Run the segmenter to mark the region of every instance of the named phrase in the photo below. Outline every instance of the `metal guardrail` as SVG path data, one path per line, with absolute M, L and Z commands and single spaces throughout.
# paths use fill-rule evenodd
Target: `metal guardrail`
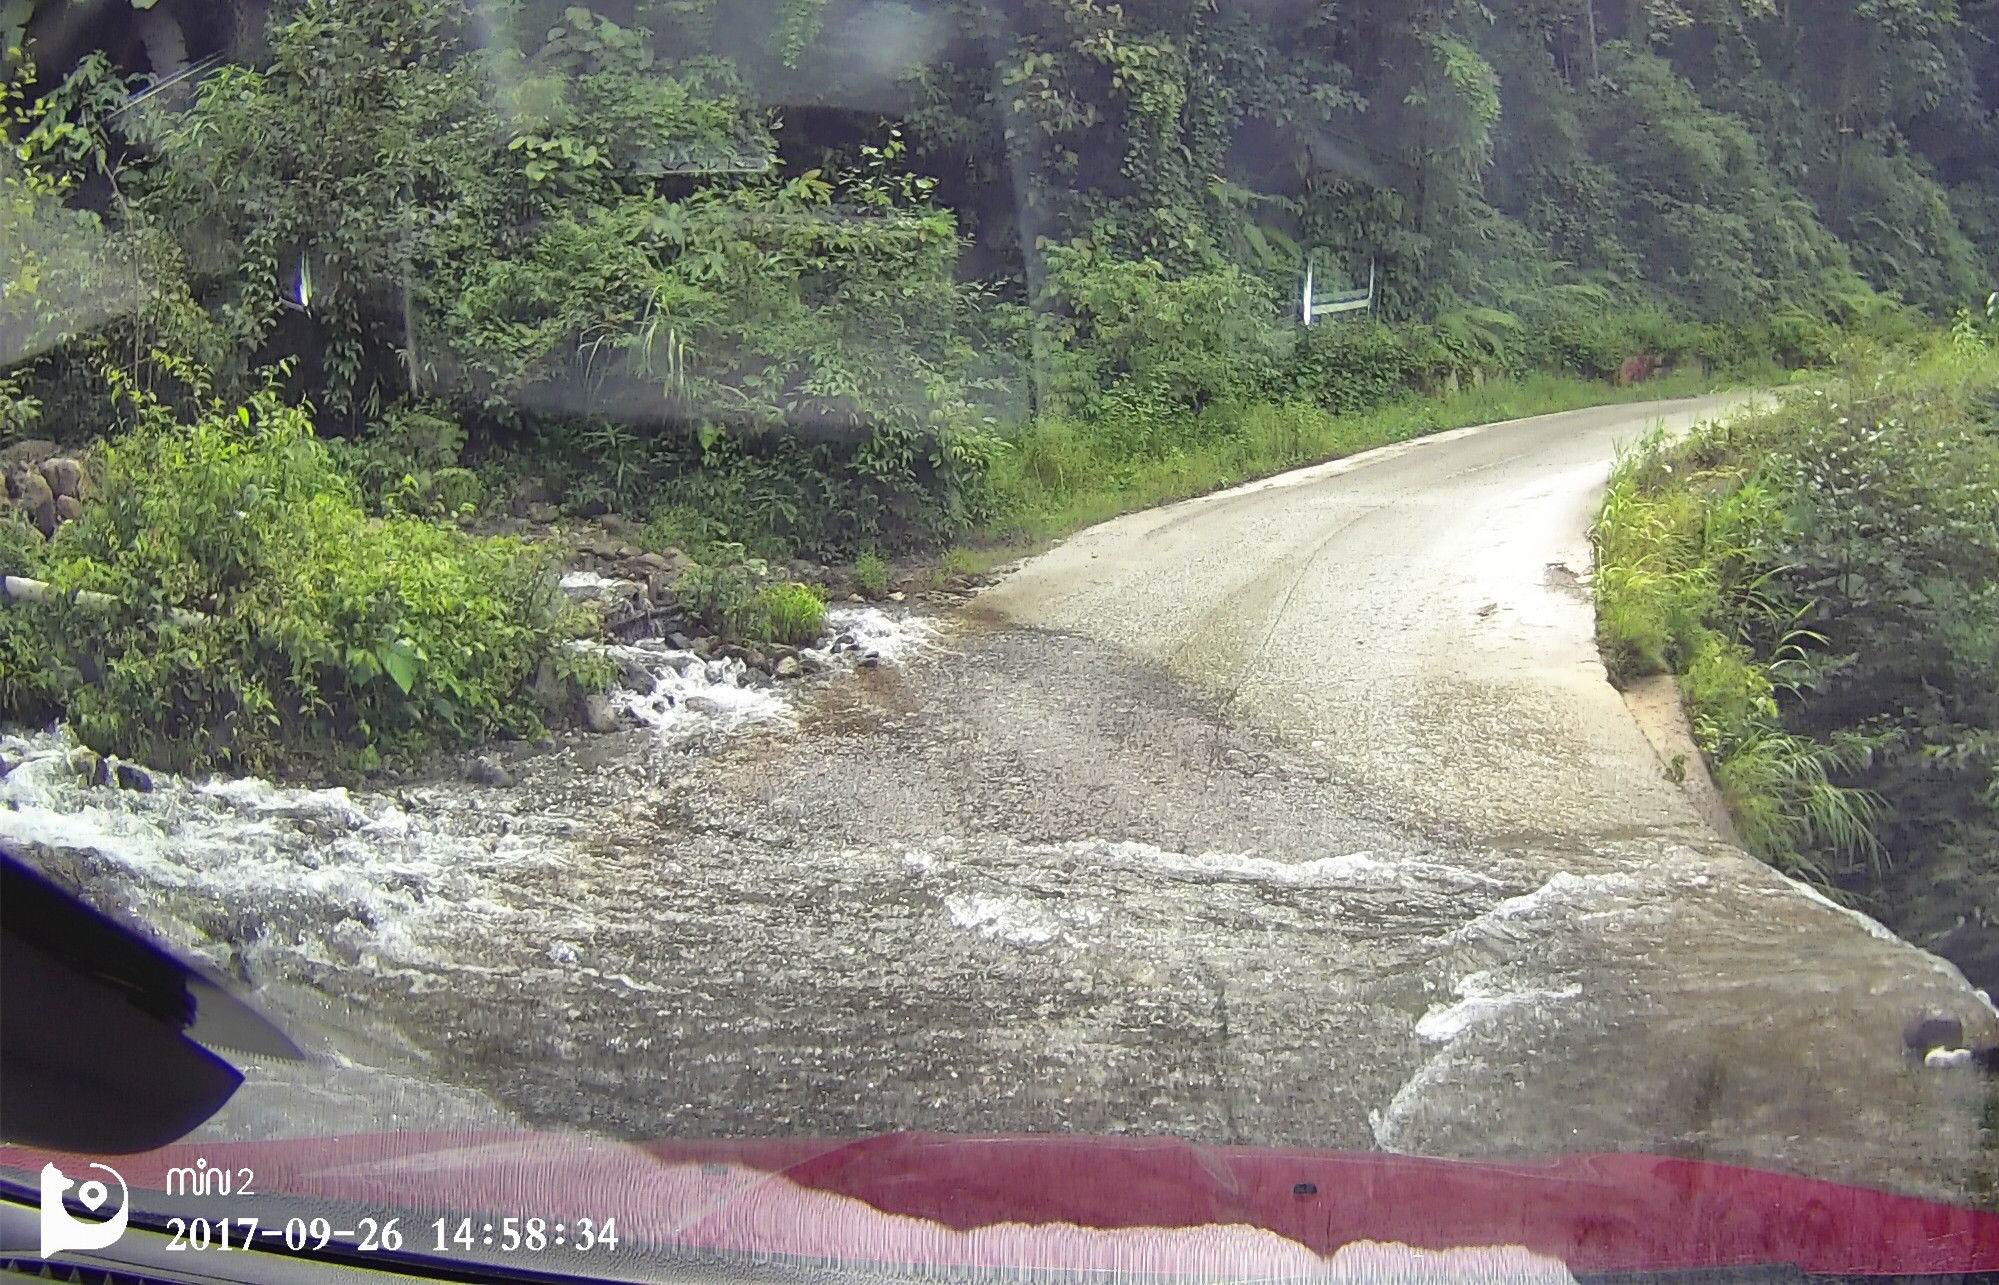
M 1371 311 L 1376 304 L 1377 271 L 1375 263 L 1370 262 L 1367 288 L 1322 295 L 1315 290 L 1315 260 L 1308 258 L 1301 295 L 1300 316 L 1303 325 L 1309 326 L 1320 318 L 1361 311 Z

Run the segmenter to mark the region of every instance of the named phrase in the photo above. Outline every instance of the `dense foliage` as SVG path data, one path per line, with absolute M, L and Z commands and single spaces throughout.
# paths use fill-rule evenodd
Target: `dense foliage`
M 1104 510 L 1423 430 L 1547 374 L 1620 382 L 1825 363 L 1844 333 L 1904 338 L 1989 290 L 1999 251 L 1999 0 L 1369 0 L 1002 0 L 499 0 L 158 0 L 81 24 L 68 0 L 11 0 L 0 17 L 0 444 L 31 436 L 105 449 L 116 487 L 46 555 L 57 579 L 123 593 L 166 570 L 135 469 L 199 458 L 300 512 L 271 516 L 410 567 L 426 558 L 500 630 L 449 690 L 312 671 L 314 647 L 376 654 L 354 634 L 418 608 L 364 566 L 326 568 L 345 604 L 301 599 L 292 652 L 167 679 L 174 651 L 132 641 L 159 621 L 86 626 L 115 695 L 71 713 L 97 742 L 171 752 L 207 700 L 238 722 L 217 758 L 251 765 L 337 716 L 341 744 L 393 745 L 522 725 L 501 687 L 541 650 L 516 549 L 465 544 L 448 529 L 508 505 L 578 516 L 620 509 L 718 548 L 849 557 L 982 533 L 1039 535 Z M 693 588 L 713 620 L 791 636 L 815 618 L 802 598 L 738 603 L 740 564 Z M 240 456 L 214 436 L 217 400 L 339 441 Z M 1302 327 L 1293 319 L 1307 263 L 1323 285 L 1379 283 L 1373 316 Z M 275 595 L 292 556 L 175 548 L 173 557 L 251 557 L 243 594 Z M 24 712 L 48 690 L 8 661 L 0 702 Z M 286 480 L 294 450 L 324 474 Z
M 145 359 L 157 348 L 210 370 L 222 395 L 244 397 L 283 358 L 326 429 L 364 440 L 414 409 L 458 423 L 471 459 L 526 454 L 572 507 L 684 505 L 714 514 L 732 536 L 827 552 L 952 535 L 1006 501 L 982 485 L 993 456 L 1038 415 L 1106 420 L 1141 455 L 1159 418 L 1223 403 L 1308 401 L 1346 412 L 1472 380 L 1554 369 L 1597 378 L 1681 362 L 1716 367 L 1823 360 L 1834 328 L 1894 324 L 1896 301 L 1941 315 L 1986 292 L 1999 242 L 1999 3 L 1681 0 L 1221 4 L 1179 0 L 937 0 L 919 7 L 864 0 L 609 0 L 592 7 L 528 0 L 471 8 L 459 0 L 295 0 L 271 10 L 168 2 L 90 48 L 52 2 L 14 26 L 44 70 L 17 74 L 1 103 L 17 150 L 0 176 L 0 234 L 30 252 L 0 276 L 0 430 L 88 440 L 106 427 L 105 367 L 172 396 Z M 1378 274 L 1384 327 L 1289 325 L 1305 258 L 1328 280 Z
M 582 663 L 559 645 L 574 630 L 554 593 L 545 554 L 517 540 L 471 538 L 453 529 L 410 518 L 370 519 L 303 413 L 268 392 L 239 407 L 214 406 L 187 425 L 156 404 L 141 404 L 134 429 L 102 453 L 93 502 L 46 545 L 16 537 L 7 547 L 11 570 L 46 580 L 61 596 L 39 607 L 17 606 L 0 619 L 0 647 L 8 651 L 9 704 L 60 708 L 82 742 L 96 749 L 174 769 L 270 770 L 287 765 L 362 767 L 432 745 L 538 732 L 540 712 L 530 695 L 540 665 L 574 668 Z
M 1697 733 L 1750 843 L 1768 858 L 1867 890 L 1889 889 L 1885 915 L 1930 943 L 1970 926 L 1970 938 L 1983 941 L 1999 900 L 1999 526 L 1999 323 L 1986 329 L 1967 317 L 1948 350 L 1917 363 L 1864 361 L 1839 380 L 1788 396 L 1782 408 L 1710 429 L 1628 460 L 1613 485 L 1598 532 L 1600 624 L 1607 660 L 1624 675 L 1667 669 L 1682 676 Z M 1989 981 L 1999 961 L 1987 940 L 1976 961 Z

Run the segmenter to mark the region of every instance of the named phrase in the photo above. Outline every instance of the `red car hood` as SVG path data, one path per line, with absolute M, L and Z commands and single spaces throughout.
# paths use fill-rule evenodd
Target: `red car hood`
M 1144 1273 L 1324 1271 L 1326 1258 L 1359 1268 L 1375 1243 L 1444 1251 L 1512 1247 L 1511 1275 L 1536 1266 L 1585 1274 L 1787 1264 L 1813 1274 L 1941 1274 L 1999 1270 L 1999 1216 L 1951 1205 L 1721 1164 L 1643 1155 L 1577 1154 L 1539 1161 L 1462 1161 L 1379 1154 L 1190 1145 L 1169 1139 L 956 1136 L 904 1133 L 853 1140 L 752 1140 L 626 1144 L 567 1135 L 528 1133 L 402 1133 L 177 1146 L 111 1160 L 145 1210 L 144 1189 L 165 1191 L 168 1169 L 195 1163 L 253 1170 L 257 1193 L 338 1200 L 386 1214 L 615 1219 L 621 1235 L 667 1248 L 820 1260 Z M 80 1158 L 0 1146 L 0 1165 L 31 1171 Z M 243 1200 L 216 1201 L 219 1214 L 243 1212 Z

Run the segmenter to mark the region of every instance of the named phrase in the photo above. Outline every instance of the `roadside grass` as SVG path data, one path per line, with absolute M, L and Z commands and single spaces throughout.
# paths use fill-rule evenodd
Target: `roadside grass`
M 1654 437 L 1618 461 L 1593 531 L 1598 641 L 1613 682 L 1662 673 L 1677 677 L 1693 731 L 1746 845 L 1762 860 L 1818 884 L 1882 876 L 1888 856 L 1880 835 L 1904 801 L 1867 787 L 1900 779 L 1881 767 L 1885 756 L 1937 757 L 1934 732 L 1919 727 L 1942 688 L 1989 689 L 1993 678 L 1990 654 L 1931 645 L 1965 631 L 1987 639 L 1991 629 L 1968 604 L 1990 598 L 1990 562 L 1966 556 L 1991 535 L 1990 497 L 1975 485 L 1994 458 L 1975 430 L 1977 408 L 1999 382 L 1996 354 L 1941 347 L 1913 358 L 1855 354 L 1844 371 L 1794 389 L 1774 408 L 1728 418 L 1673 442 Z M 1909 584 L 1883 584 L 1889 570 Z
M 1623 388 L 1573 377 L 1539 374 L 1501 380 L 1435 397 L 1410 397 L 1365 412 L 1339 416 L 1307 403 L 1210 406 L 1174 425 L 1167 441 L 1150 425 L 1142 446 L 1113 422 L 1043 419 L 1013 435 L 994 463 L 988 484 L 991 517 L 949 554 L 968 570 L 983 570 L 1111 517 L 1211 492 L 1273 474 L 1446 430 L 1502 420 L 1605 405 L 1693 396 L 1714 390 L 1712 381 L 1688 371 Z
M 1694 736 L 1743 841 L 1753 854 L 1782 870 L 1823 886 L 1854 863 L 1877 866 L 1883 854 L 1873 832 L 1880 802 L 1867 791 L 1835 785 L 1833 777 L 1865 765 L 1870 746 L 1864 737 L 1847 736 L 1823 742 L 1785 730 L 1780 703 L 1809 672 L 1804 660 L 1811 638 L 1784 628 L 1788 609 L 1763 592 L 1769 571 L 1753 542 L 1782 521 L 1753 465 L 1730 451 L 1709 468 L 1693 462 L 1715 449 L 1709 429 L 1678 445 L 1653 441 L 1618 463 L 1594 530 L 1598 643 L 1608 672 L 1618 685 L 1652 673 L 1676 676 Z

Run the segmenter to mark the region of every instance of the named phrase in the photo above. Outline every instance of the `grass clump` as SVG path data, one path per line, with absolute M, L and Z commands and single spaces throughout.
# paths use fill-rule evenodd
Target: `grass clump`
M 744 637 L 753 641 L 802 647 L 816 640 L 825 632 L 826 604 L 818 592 L 810 586 L 795 582 L 783 582 L 760 587 L 753 600 L 753 609 L 742 629 Z
M 861 592 L 870 597 L 880 597 L 887 591 L 888 571 L 886 562 L 877 552 L 870 550 L 859 555 L 855 561 L 853 573 L 855 582 Z
M 727 642 L 802 646 L 818 639 L 825 630 L 826 605 L 818 589 L 798 582 L 769 580 L 768 564 L 745 553 L 740 546 L 718 545 L 710 549 L 709 560 L 687 569 L 678 587 L 684 607 Z

